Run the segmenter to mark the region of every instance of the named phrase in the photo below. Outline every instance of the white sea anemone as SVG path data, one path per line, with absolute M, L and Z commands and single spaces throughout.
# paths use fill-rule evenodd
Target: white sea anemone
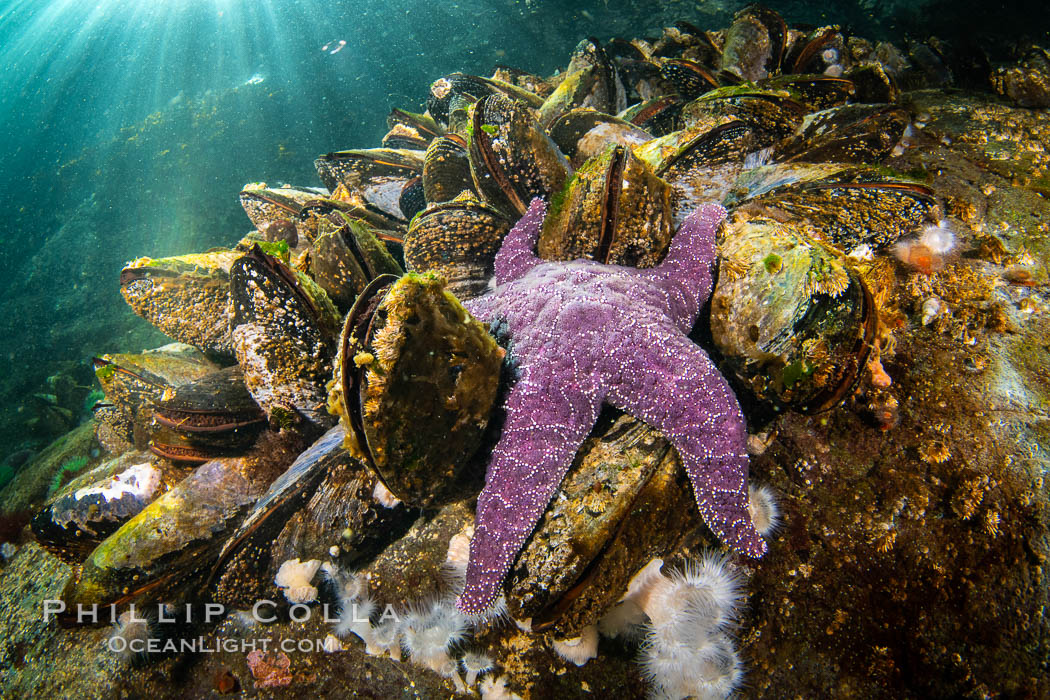
M 579 637 L 563 640 L 552 640 L 552 647 L 560 657 L 577 665 L 581 666 L 591 659 L 597 657 L 598 639 L 598 629 L 596 625 L 588 625 L 581 632 Z
M 292 603 L 307 603 L 315 601 L 318 595 L 318 589 L 312 585 L 311 581 L 321 565 L 321 560 L 310 560 L 303 563 L 297 558 L 284 561 L 278 571 L 274 581 L 277 586 L 281 588 L 287 600 Z
M 469 686 L 473 686 L 479 676 L 493 670 L 495 667 L 493 660 L 486 655 L 478 652 L 466 652 L 461 660 L 462 667 L 465 673 L 466 683 Z
M 768 486 L 756 486 L 752 484 L 749 488 L 749 501 L 748 506 L 752 521 L 758 532 L 765 538 L 776 530 L 780 522 L 780 512 L 776 500 L 775 492 Z

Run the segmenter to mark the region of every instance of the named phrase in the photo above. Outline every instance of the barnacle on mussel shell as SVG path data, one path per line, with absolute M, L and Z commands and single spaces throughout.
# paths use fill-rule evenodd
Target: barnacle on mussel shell
M 484 204 L 469 193 L 450 201 L 432 204 L 423 212 L 413 219 L 404 242 L 405 262 L 413 271 L 435 273 L 445 279 L 451 292 L 461 299 L 470 299 L 484 293 L 493 272 L 494 259 L 504 238 L 511 227 L 511 222 L 500 212 Z
M 305 276 L 264 253 L 257 245 L 231 267 L 231 293 L 233 310 L 231 324 L 234 350 L 248 390 L 273 424 L 284 427 L 304 425 L 314 429 L 329 427 L 330 419 L 324 409 L 324 385 L 330 375 L 339 315 L 323 290 Z
M 467 462 L 478 448 L 495 401 L 503 352 L 481 323 L 474 319 L 436 276 L 410 273 L 399 279 L 379 278 L 361 295 L 347 317 L 340 340 L 336 371 L 330 393 L 330 407 L 339 415 L 347 431 L 346 446 L 354 456 L 368 461 L 395 497 L 414 505 L 436 505 L 458 496 Z

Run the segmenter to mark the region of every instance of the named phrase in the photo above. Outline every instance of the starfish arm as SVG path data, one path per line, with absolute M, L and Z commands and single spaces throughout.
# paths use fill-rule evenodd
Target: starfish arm
M 555 381 L 555 363 L 530 366 L 508 396 L 506 421 L 488 469 L 485 486 L 478 499 L 474 535 L 471 543 L 465 588 L 457 602 L 459 609 L 468 614 L 481 613 L 494 601 L 514 560 L 539 520 L 572 463 L 573 457 L 597 419 L 603 399 L 595 393 Z
M 663 261 L 659 265 L 648 272 L 648 276 L 669 295 L 671 315 L 679 329 L 687 334 L 695 322 L 701 306 L 710 295 L 712 286 L 712 265 L 716 257 L 715 234 L 727 212 L 721 205 L 709 204 L 701 207 L 687 217 L 679 228 Z
M 692 342 L 669 329 L 663 341 L 635 348 L 622 374 L 626 379 L 610 387 L 609 402 L 660 430 L 677 450 L 691 482 L 702 517 L 714 533 L 736 551 L 751 557 L 759 557 L 766 552 L 766 544 L 755 528 L 748 509 L 746 435 L 745 422 L 735 396 L 706 353 Z
M 525 213 L 505 238 L 494 262 L 496 284 L 501 285 L 518 279 L 542 261 L 534 252 L 535 247 L 546 212 L 546 203 L 538 197 L 533 199 Z

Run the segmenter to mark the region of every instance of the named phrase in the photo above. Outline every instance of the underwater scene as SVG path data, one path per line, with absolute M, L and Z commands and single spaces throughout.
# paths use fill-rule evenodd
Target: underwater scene
M 1050 12 L 1043 3 L 954 0 L 807 2 L 588 0 L 327 1 L 154 0 L 0 0 L 0 189 L 5 196 L 0 263 L 0 400 L 0 697 L 7 698 L 799 698 L 1050 698 L 1050 106 Z

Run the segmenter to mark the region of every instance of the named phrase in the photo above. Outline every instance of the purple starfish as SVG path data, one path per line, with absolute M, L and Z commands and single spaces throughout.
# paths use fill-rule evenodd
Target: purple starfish
M 483 322 L 498 319 L 506 324 L 522 374 L 506 400 L 506 422 L 488 468 L 485 486 L 479 497 L 465 589 L 456 604 L 468 615 L 481 612 L 493 602 L 507 572 L 571 465 L 573 457 L 596 421 L 603 401 L 624 410 L 661 431 L 677 450 L 687 470 L 702 517 L 715 533 L 737 551 L 758 558 L 767 550 L 748 512 L 745 423 L 735 396 L 706 353 L 686 337 L 711 289 L 711 266 L 715 256 L 714 235 L 726 212 L 717 204 L 701 207 L 682 224 L 663 263 L 652 269 L 640 269 L 601 264 L 593 261 L 544 262 L 532 252 L 547 208 L 538 198 L 506 238 L 495 261 L 496 289 L 466 305 Z

